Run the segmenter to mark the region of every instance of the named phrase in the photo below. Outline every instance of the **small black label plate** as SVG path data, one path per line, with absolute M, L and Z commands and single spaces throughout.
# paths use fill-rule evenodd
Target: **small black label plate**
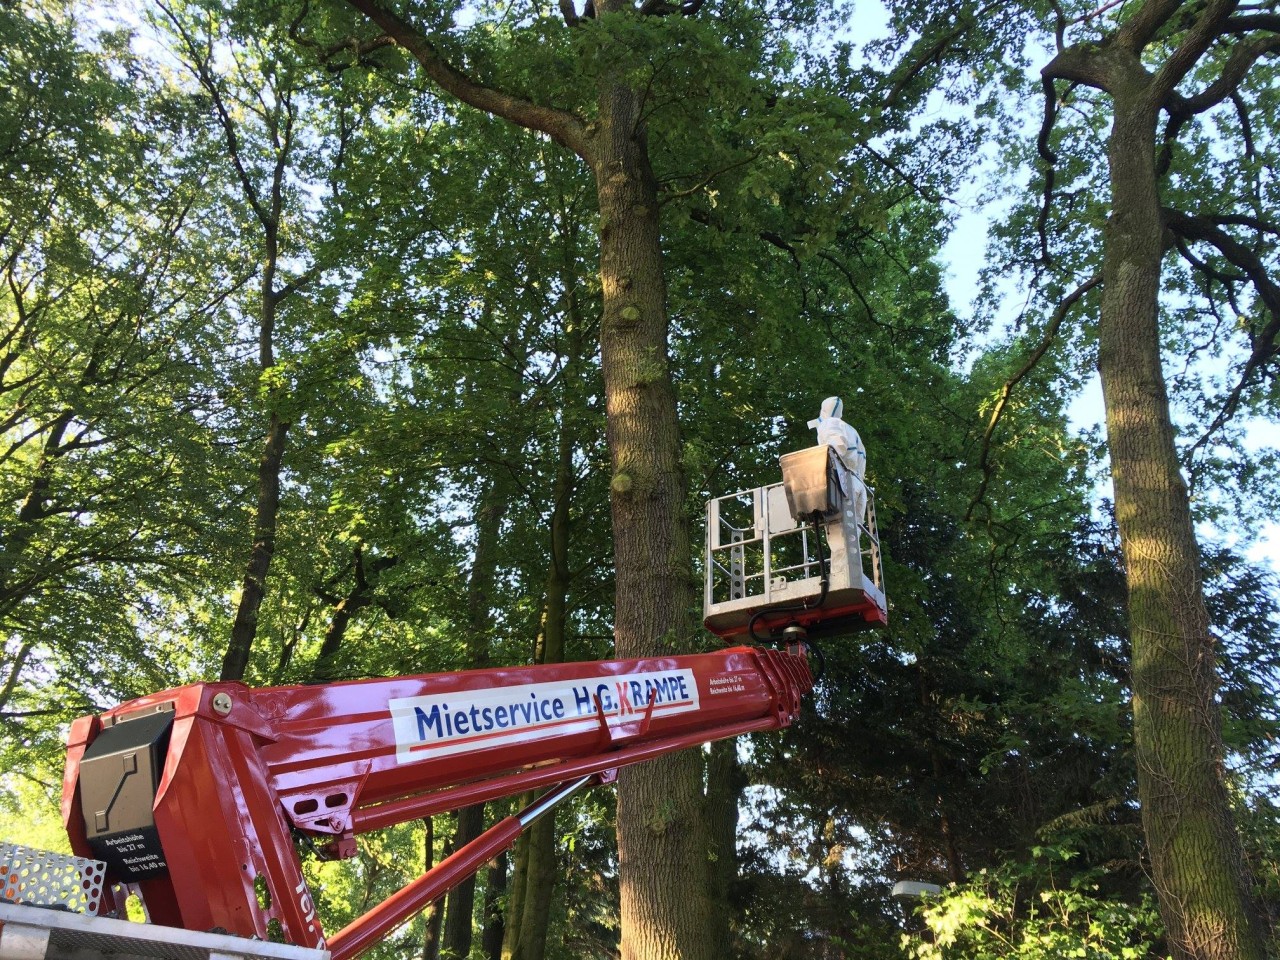
M 101 835 L 88 840 L 97 858 L 105 862 L 111 875 L 127 882 L 147 879 L 165 872 L 167 866 L 155 827 L 142 827 L 116 834 Z

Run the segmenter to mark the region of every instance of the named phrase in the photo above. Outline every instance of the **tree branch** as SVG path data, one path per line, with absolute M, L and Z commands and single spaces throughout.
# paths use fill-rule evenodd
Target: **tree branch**
M 1164 130 L 1156 163 L 1155 173 L 1157 177 L 1162 177 L 1170 170 L 1172 163 L 1174 145 L 1177 141 L 1179 135 L 1189 116 L 1178 113 L 1171 113 L 1168 119 Z
M 903 60 L 906 65 L 904 72 L 895 82 L 884 101 L 884 108 L 892 108 L 912 81 L 930 65 L 939 62 L 950 47 L 985 18 L 987 14 L 1003 5 L 999 0 L 993 0 L 970 17 L 961 17 L 959 23 L 952 29 L 943 33 L 928 43 L 925 36 L 920 37 L 913 46 L 910 54 Z
M 1208 0 L 1202 12 L 1174 51 L 1165 59 L 1152 80 L 1151 90 L 1157 104 L 1163 104 L 1173 93 L 1176 86 L 1195 66 L 1221 33 L 1223 25 L 1237 6 L 1238 0 Z
M 4 684 L 0 689 L 0 708 L 6 707 L 17 685 L 20 674 L 30 654 L 34 648 L 34 640 L 24 639 L 9 665 L 8 674 Z
M 1251 123 L 1247 107 L 1237 91 L 1233 91 L 1230 98 L 1235 109 L 1240 122 L 1241 132 L 1244 148 L 1244 154 L 1246 158 L 1253 159 L 1256 155 L 1255 145 Z M 1255 186 L 1257 182 L 1255 174 Z
M 665 203 L 669 201 L 689 197 L 699 192 L 712 183 L 720 176 L 730 171 L 747 165 L 758 159 L 760 153 L 753 153 L 742 159 L 735 161 L 704 176 L 694 185 L 684 190 L 666 194 L 660 198 L 660 203 Z
M 1223 215 L 1205 215 L 1204 219 L 1221 226 L 1242 226 L 1259 232 L 1280 236 L 1280 224 L 1254 216 L 1239 214 L 1227 214 Z
M 277 302 L 281 301 L 310 284 L 320 273 L 319 265 L 313 265 L 312 267 L 286 284 L 273 294 Z
M 1042 87 L 1045 99 L 1045 105 L 1041 128 L 1037 140 L 1037 150 L 1040 156 L 1045 162 L 1045 181 L 1040 212 L 1037 218 L 1037 230 L 1040 244 L 1042 264 L 1046 265 L 1051 261 L 1048 246 L 1047 225 L 1051 207 L 1056 176 L 1056 157 L 1049 142 L 1052 131 L 1056 123 L 1057 105 L 1056 85 L 1052 76 L 1042 75 Z
M 794 246 L 777 233 L 770 231 L 760 231 L 759 237 L 779 249 L 787 252 L 790 256 L 797 273 L 801 279 L 801 311 L 807 308 L 808 296 L 808 289 L 804 281 L 804 275 L 802 263 Z
M 1249 278 L 1243 273 L 1235 274 L 1225 272 L 1214 267 L 1195 255 L 1191 250 L 1185 237 L 1175 235 L 1174 242 L 1181 256 L 1193 267 L 1209 278 L 1216 281 L 1228 290 L 1228 299 L 1235 310 L 1234 284 L 1246 282 Z
M 878 327 L 896 333 L 890 325 L 883 322 L 877 318 L 869 302 L 857 283 L 852 271 L 844 264 L 840 262 L 832 255 L 826 252 L 820 251 L 817 256 L 834 266 L 844 277 L 850 288 L 861 304 L 868 320 Z
M 1111 71 L 1106 60 L 1094 49 L 1073 46 L 1060 51 L 1041 71 L 1042 81 L 1060 79 L 1067 80 L 1109 92 L 1113 82 Z
M 1096 274 L 1065 297 L 1057 306 L 1040 342 L 1024 364 L 1002 387 L 982 438 L 978 464 L 982 472 L 982 480 L 965 513 L 965 522 L 971 520 L 975 510 L 984 498 L 995 466 L 990 462 L 991 442 L 995 429 L 1003 416 L 1015 387 L 1034 370 L 1056 337 L 1061 326 L 1071 309 L 1082 297 L 1101 283 L 1101 274 Z
M 1134 53 L 1139 53 L 1150 42 L 1157 32 L 1177 11 L 1185 0 L 1148 0 L 1139 7 L 1137 13 L 1122 25 L 1115 35 L 1115 44 Z
M 329 73 L 334 74 L 339 73 L 351 66 L 368 63 L 370 55 L 379 50 L 395 45 L 395 40 L 387 34 L 383 33 L 366 39 L 354 36 L 319 50 L 319 59 Z M 343 53 L 350 54 L 350 63 L 334 63 Z M 307 45 L 305 41 L 295 36 L 295 41 Z
M 1125 0 L 1108 0 L 1108 1 L 1088 12 L 1077 17 L 1067 25 L 1073 26 L 1086 21 L 1102 14 L 1125 2 Z M 1058 41 L 1057 50 L 1061 51 L 1064 47 L 1062 40 L 1063 29 L 1057 26 Z M 1056 11 L 1059 22 L 1062 14 Z
M 270 215 L 263 205 L 259 191 L 243 162 L 238 131 L 223 98 L 221 89 L 209 67 L 209 63 L 212 56 L 212 34 L 203 53 L 198 47 L 194 38 L 175 12 L 162 1 L 158 7 L 169 20 L 188 52 L 191 61 L 186 65 L 209 95 L 226 138 L 230 158 L 248 202 L 259 222 L 267 229 L 271 227 Z
M 422 31 L 375 0 L 346 0 L 349 5 L 365 15 L 415 58 L 432 81 L 447 93 L 466 104 L 524 128 L 544 133 L 588 162 L 592 162 L 592 144 L 584 124 L 569 111 L 535 104 L 522 98 L 485 86 L 454 67 L 444 59 Z
M 1206 443 L 1233 416 L 1254 378 L 1280 351 L 1277 340 L 1280 335 L 1280 287 L 1272 281 L 1265 263 L 1251 250 L 1217 227 L 1210 218 L 1188 215 L 1170 208 L 1164 208 L 1163 215 L 1166 224 L 1172 232 L 1186 240 L 1209 243 L 1248 277 L 1271 317 L 1261 330 L 1251 336 L 1251 349 L 1237 381 L 1214 420 L 1188 451 L 1188 458 Z
M 897 176 L 923 198 L 931 203 L 942 204 L 949 199 L 926 185 L 919 182 L 887 157 L 866 143 L 859 145 L 875 159 Z
M 1274 32 L 1280 32 L 1280 14 L 1272 13 L 1259 13 L 1241 16 L 1239 15 L 1230 17 L 1223 26 L 1222 33 L 1231 34 L 1250 32 L 1254 30 L 1262 30 Z
M 1219 77 L 1201 92 L 1190 97 L 1184 97 L 1173 91 L 1169 92 L 1165 106 L 1173 116 L 1188 117 L 1203 112 L 1233 96 L 1250 69 L 1260 58 L 1280 51 L 1280 35 L 1262 35 L 1236 45 L 1231 51 Z

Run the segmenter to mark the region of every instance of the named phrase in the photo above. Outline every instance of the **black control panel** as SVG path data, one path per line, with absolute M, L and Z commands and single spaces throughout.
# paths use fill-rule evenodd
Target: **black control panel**
M 107 864 L 109 876 L 116 881 L 133 882 L 165 873 L 167 865 L 154 822 L 153 806 L 169 743 L 174 716 L 171 706 L 152 712 L 130 717 L 103 729 L 86 750 L 80 764 L 78 786 L 88 842 L 96 857 Z

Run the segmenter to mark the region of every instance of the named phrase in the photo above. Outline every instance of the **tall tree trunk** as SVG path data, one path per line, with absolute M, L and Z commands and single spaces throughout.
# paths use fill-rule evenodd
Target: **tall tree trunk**
M 564 663 L 568 601 L 571 582 L 570 559 L 570 517 L 576 478 L 573 459 L 577 444 L 577 415 L 573 398 L 584 349 L 583 328 L 574 292 L 577 286 L 568 255 L 561 279 L 567 294 L 566 314 L 569 328 L 565 368 L 561 378 L 560 415 L 555 478 L 553 484 L 548 573 L 534 663 Z M 556 816 L 554 810 L 534 823 L 524 837 L 511 883 L 510 916 L 502 953 L 504 960 L 544 960 L 549 923 L 551 899 L 556 879 Z M 576 230 L 570 229 L 565 248 L 576 245 Z
M 442 960 L 464 960 L 470 953 L 473 936 L 476 879 L 474 873 L 447 894 L 445 909 L 445 919 L 440 954 Z M 453 847 L 456 851 L 484 832 L 484 804 L 477 804 L 458 811 Z
M 1108 147 L 1113 203 L 1104 241 L 1104 288 L 1099 329 L 1099 368 L 1103 387 L 1116 512 L 1127 573 L 1132 661 L 1134 735 L 1143 823 L 1149 849 L 1152 876 L 1174 955 L 1180 958 L 1262 958 L 1261 936 L 1252 909 L 1224 781 L 1215 653 L 1199 575 L 1199 558 L 1187 490 L 1182 478 L 1161 362 L 1157 309 L 1165 241 L 1154 166 L 1157 110 L 1146 94 L 1146 73 L 1135 59 L 1126 79 L 1113 86 L 1115 116 Z
M 546 950 L 551 898 L 556 884 L 556 815 L 554 811 L 534 822 L 529 829 L 523 854 L 518 864 L 520 872 L 514 880 L 522 885 L 520 896 L 512 905 L 520 910 L 513 914 L 512 930 L 504 945 L 503 957 L 512 960 L 543 960 Z M 565 614 L 569 581 L 567 545 L 568 517 L 572 480 L 572 446 L 567 444 L 562 432 L 561 453 L 568 447 L 570 460 L 566 478 L 563 459 L 557 477 L 557 494 L 552 517 L 552 559 L 535 662 L 540 663 L 564 663 Z
M 963 884 L 967 878 L 949 813 L 945 794 L 944 759 L 937 747 L 935 738 L 928 737 L 930 763 L 933 779 L 934 807 L 938 818 L 939 836 L 950 882 L 957 884 Z M 921 662 L 916 671 L 919 701 L 923 715 L 930 719 L 930 724 L 942 725 L 936 696 L 933 691 L 930 673 Z
M 280 500 L 280 479 L 290 423 L 281 417 L 278 410 L 271 409 L 258 469 L 257 498 L 249 560 L 242 581 L 241 592 L 220 674 L 220 680 L 243 680 L 257 632 L 260 609 L 266 595 L 266 584 L 275 548 Z M 263 217 L 266 253 L 261 288 L 259 327 L 259 371 L 264 374 L 274 367 L 274 332 L 279 302 L 284 295 L 274 289 L 279 252 L 278 229 L 281 195 L 278 187 L 272 194 L 272 215 Z M 277 172 L 283 171 L 284 157 L 277 160 Z
M 424 910 L 424 933 L 421 960 L 438 960 L 440 949 L 441 924 L 443 917 L 443 900 L 435 900 Z M 423 819 L 425 829 L 424 852 L 424 872 L 431 869 L 434 863 L 434 845 L 435 839 L 434 820 L 431 816 Z
M 486 481 L 477 510 L 477 534 L 475 554 L 468 584 L 468 664 L 472 669 L 488 666 L 490 654 L 489 647 L 492 630 L 491 606 L 498 565 L 501 524 L 507 506 L 505 485 L 499 483 L 495 477 Z M 466 958 L 470 952 L 473 934 L 475 879 L 474 874 L 457 886 L 447 897 L 444 929 L 441 957 Z M 484 804 L 478 804 L 458 811 L 454 848 L 459 849 L 480 835 L 484 827 Z
M 489 960 L 501 960 L 505 930 L 505 922 L 502 905 L 507 886 L 508 874 L 508 856 L 504 853 L 495 859 L 486 870 L 486 879 L 483 914 L 482 953 Z
M 220 675 L 220 680 L 243 680 L 258 627 L 259 612 L 266 594 L 266 583 L 274 553 L 280 501 L 279 477 L 282 468 L 287 434 L 290 424 L 273 411 L 269 419 L 268 430 L 258 468 L 258 494 L 249 559 L 242 582 L 241 594 Z
M 502 957 L 506 960 L 542 960 L 545 955 L 549 924 L 551 898 L 556 886 L 556 818 L 553 811 L 540 819 L 529 829 L 521 879 L 523 889 L 519 901 L 520 912 L 514 930 L 503 946 Z
M 626 76 L 604 74 L 598 81 L 596 122 L 587 125 L 573 113 L 483 86 L 448 62 L 422 31 L 375 0 L 347 0 L 403 45 L 441 89 L 478 108 L 549 136 L 590 163 L 598 198 L 603 315 L 600 336 L 611 469 L 611 500 L 616 579 L 615 639 L 618 655 L 628 657 L 675 652 L 688 647 L 693 628 L 688 614 L 697 598 L 692 575 L 677 413 L 668 357 L 668 328 L 656 183 L 649 161 L 641 92 L 628 85 Z M 618 826 L 623 960 L 712 960 L 719 948 L 711 936 L 701 756 L 693 750 L 620 772 L 618 784 Z M 592 5 L 597 18 L 635 15 L 629 0 L 602 0 Z M 570 23 L 581 22 L 568 0 L 560 6 Z
M 524 897 L 527 891 L 527 869 L 530 836 L 528 832 L 522 834 L 512 852 L 512 874 L 508 887 L 507 920 L 505 925 L 501 956 L 503 960 L 511 960 L 522 932 L 522 922 L 524 907 Z M 533 802 L 536 798 L 535 792 L 527 792 L 518 798 L 518 805 L 522 808 Z
M 734 914 L 729 893 L 739 871 L 736 843 L 739 808 L 742 792 L 747 783 L 738 760 L 738 743 L 736 739 L 718 741 L 712 744 L 707 769 L 707 821 L 710 853 L 708 895 L 712 903 L 713 940 L 723 945 L 722 955 L 728 955 L 732 937 L 732 922 Z
M 556 818 L 553 812 L 534 822 L 528 831 L 512 883 L 512 918 L 503 947 L 502 957 L 512 960 L 544 960 L 551 900 L 556 878 Z M 535 657 L 536 663 L 563 663 L 564 657 L 567 601 L 570 582 L 569 559 L 569 515 L 572 499 L 574 477 L 572 460 L 574 445 L 567 422 L 562 418 L 550 527 L 551 543 L 549 572 Z
M 650 166 L 639 93 L 624 84 L 605 82 L 600 95 L 594 159 L 600 221 L 603 316 L 600 338 L 612 475 L 611 500 L 616 577 L 615 639 L 618 656 L 631 657 L 674 653 L 688 647 L 693 628 L 688 616 L 694 600 L 678 422 L 668 357 L 668 328 L 656 182 Z M 619 772 L 617 819 L 623 960 L 710 960 L 720 952 L 712 937 L 707 875 L 707 836 L 703 820 L 702 759 L 698 751 L 685 751 Z M 611 13 L 629 5 L 608 0 L 596 9 Z

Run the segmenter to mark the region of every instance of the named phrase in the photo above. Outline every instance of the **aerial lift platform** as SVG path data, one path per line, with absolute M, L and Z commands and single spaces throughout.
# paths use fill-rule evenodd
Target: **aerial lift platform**
M 725 640 L 764 642 L 781 638 L 810 639 L 888 624 L 874 490 L 844 468 L 832 448 L 822 444 L 781 456 L 783 482 L 747 490 L 710 500 L 707 505 L 704 598 L 704 626 Z
M 587 786 L 612 783 L 619 768 L 707 742 L 790 726 L 814 682 L 807 637 L 886 621 L 873 504 L 864 518 L 851 502 L 824 445 L 783 458 L 784 483 L 712 501 L 709 510 L 706 623 L 721 636 L 750 638 L 758 644 L 693 655 L 515 667 L 257 689 L 238 683 L 204 683 L 163 691 L 75 721 L 70 731 L 62 806 L 73 858 L 0 845 L 0 960 L 352 960 L 512 845 L 533 821 Z M 329 859 L 355 856 L 356 837 L 367 832 L 532 790 L 547 790 L 540 800 L 504 819 L 335 934 L 324 930 L 302 871 L 301 850 Z M 124 920 L 127 896 L 138 896 L 149 923 Z M 732 521 L 732 505 L 748 505 L 747 520 Z

